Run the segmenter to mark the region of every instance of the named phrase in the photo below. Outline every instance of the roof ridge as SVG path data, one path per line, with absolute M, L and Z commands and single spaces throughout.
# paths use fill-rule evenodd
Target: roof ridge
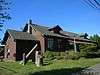
M 35 24 L 36 23 L 30 25 L 37 26 L 44 27 L 49 28 L 51 28 L 43 25 Z
M 22 39 L 26 40 L 24 39 L 29 40 L 34 40 L 35 39 L 36 40 L 35 36 L 34 38 L 33 35 L 30 34 L 26 32 L 14 30 L 12 29 L 7 29 L 6 33 L 7 31 L 13 38 L 14 39 Z
M 7 31 L 14 31 L 19 32 L 17 31 L 22 32 L 23 32 L 23 31 L 12 29 L 7 29 Z
M 27 32 L 24 32 L 19 30 L 14 30 L 14 29 L 7 29 L 7 31 L 23 32 L 22 33 L 27 33 Z M 29 33 L 28 34 L 29 34 Z

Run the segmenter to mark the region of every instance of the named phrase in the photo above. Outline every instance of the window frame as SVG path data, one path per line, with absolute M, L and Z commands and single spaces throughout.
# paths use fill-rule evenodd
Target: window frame
M 52 38 L 47 38 L 47 48 L 52 49 L 53 49 L 54 41 L 54 39 Z

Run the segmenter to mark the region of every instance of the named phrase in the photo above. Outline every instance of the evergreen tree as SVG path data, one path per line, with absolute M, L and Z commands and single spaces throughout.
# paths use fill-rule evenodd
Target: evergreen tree
M 90 38 L 91 40 L 97 42 L 97 47 L 100 48 L 100 36 L 96 34 L 92 36 L 90 36 Z
M 10 0 L 0 0 L 0 29 L 1 31 L 4 24 L 5 20 L 7 20 L 11 19 L 10 14 L 8 12 L 9 8 L 10 10 L 9 5 L 12 3 L 8 1 Z

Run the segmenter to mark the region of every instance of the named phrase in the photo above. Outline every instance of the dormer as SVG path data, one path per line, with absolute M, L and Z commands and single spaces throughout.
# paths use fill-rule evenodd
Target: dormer
M 47 29 L 50 31 L 55 33 L 59 33 L 62 29 L 59 25 L 54 26 L 53 28 Z

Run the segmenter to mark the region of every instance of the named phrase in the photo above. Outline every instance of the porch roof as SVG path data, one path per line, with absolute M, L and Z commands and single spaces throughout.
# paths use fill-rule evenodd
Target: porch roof
M 38 40 L 30 34 L 26 32 L 19 31 L 8 29 L 7 31 L 8 31 L 10 35 L 11 33 L 11 35 L 14 39 L 27 40 Z
M 6 41 L 8 37 L 8 33 L 14 40 L 36 40 L 34 41 L 38 40 L 30 34 L 26 32 L 18 31 L 10 29 L 8 29 L 5 34 L 2 42 L 3 45 Z

